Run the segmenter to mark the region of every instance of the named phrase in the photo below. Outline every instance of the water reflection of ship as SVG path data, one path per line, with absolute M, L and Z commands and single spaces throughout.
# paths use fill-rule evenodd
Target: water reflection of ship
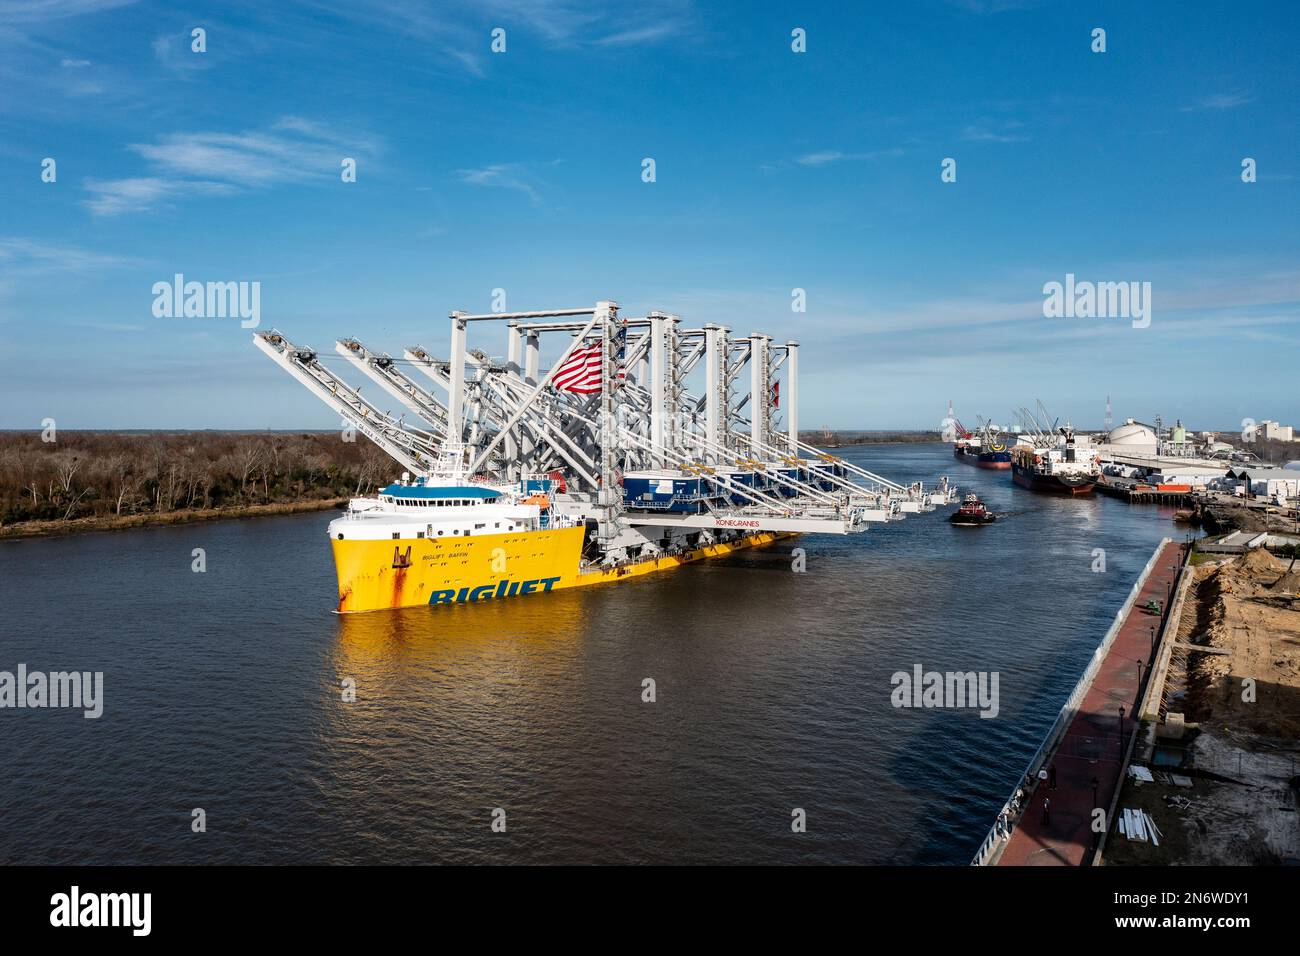
M 486 649 L 510 662 L 512 679 L 518 676 L 519 661 L 537 653 L 538 660 L 581 635 L 584 609 L 592 599 L 589 589 L 555 592 L 554 599 L 544 602 L 514 601 L 484 602 L 474 605 L 449 605 L 433 617 L 426 606 L 402 608 L 383 615 L 336 615 L 336 669 L 339 679 L 353 677 L 359 689 L 369 683 L 382 687 L 396 669 L 412 667 L 453 667 L 465 657 L 481 658 Z M 508 654 L 495 645 L 509 643 Z
M 456 858 L 465 848 L 449 836 L 417 848 L 410 838 L 428 807 L 458 802 L 466 793 L 520 779 L 555 755 L 547 730 L 574 725 L 588 689 L 592 608 L 607 601 L 599 589 L 578 588 L 553 593 L 544 601 L 499 601 L 397 609 L 381 614 L 333 615 L 335 637 L 320 672 L 321 700 L 336 702 L 320 708 L 310 735 L 312 776 L 320 802 L 345 819 L 343 828 L 367 835 L 362 853 L 383 854 L 386 859 L 417 862 Z

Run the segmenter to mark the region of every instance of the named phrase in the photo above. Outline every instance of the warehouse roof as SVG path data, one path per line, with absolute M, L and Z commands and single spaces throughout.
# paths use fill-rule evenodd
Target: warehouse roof
M 1229 471 L 1233 477 L 1246 478 L 1253 481 L 1258 480 L 1296 480 L 1300 479 L 1300 471 L 1277 468 L 1241 468 Z

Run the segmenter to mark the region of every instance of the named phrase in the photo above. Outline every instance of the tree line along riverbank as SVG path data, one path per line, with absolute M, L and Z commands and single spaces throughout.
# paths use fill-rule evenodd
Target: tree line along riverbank
M 271 433 L 213 432 L 117 433 L 59 430 L 54 441 L 44 441 L 41 432 L 0 432 L 0 538 L 68 533 L 267 514 L 281 514 L 341 506 L 349 497 L 371 493 L 394 478 L 400 467 L 363 437 L 347 443 L 340 432 Z
M 0 431 L 0 539 L 163 525 L 219 518 L 292 513 L 338 507 L 351 497 L 372 493 L 395 478 L 401 468 L 362 436 L 348 443 L 339 432 L 114 432 L 58 430 L 48 442 L 41 431 Z M 939 440 L 933 431 L 839 431 L 803 432 L 800 437 L 822 447 Z

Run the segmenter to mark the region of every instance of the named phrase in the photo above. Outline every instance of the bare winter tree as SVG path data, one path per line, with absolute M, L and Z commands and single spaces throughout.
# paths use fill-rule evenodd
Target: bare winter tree
M 109 481 L 113 496 L 115 514 L 121 517 L 124 507 L 134 504 L 140 487 L 140 477 L 135 474 L 131 458 L 124 454 L 118 454 L 109 459 L 108 466 Z
M 159 514 L 186 510 L 248 506 L 261 497 L 270 505 L 306 500 L 333 500 L 369 491 L 392 474 L 395 465 L 369 442 L 341 443 L 336 433 L 253 435 L 238 433 L 159 433 L 144 435 L 64 431 L 57 444 L 40 442 L 39 432 L 0 432 L 0 521 L 6 526 L 29 521 L 62 520 L 91 516 L 126 516 L 147 509 Z
M 250 478 L 254 476 L 262 461 L 262 450 L 257 445 L 249 444 L 237 453 L 237 460 L 240 471 L 240 493 L 242 498 L 246 493 L 246 487 Z

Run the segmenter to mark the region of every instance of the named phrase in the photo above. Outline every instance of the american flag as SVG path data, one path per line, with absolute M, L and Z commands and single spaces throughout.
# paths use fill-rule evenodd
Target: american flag
M 576 347 L 556 373 L 551 383 L 556 390 L 584 394 L 595 394 L 601 391 L 602 346 L 598 344 Z

